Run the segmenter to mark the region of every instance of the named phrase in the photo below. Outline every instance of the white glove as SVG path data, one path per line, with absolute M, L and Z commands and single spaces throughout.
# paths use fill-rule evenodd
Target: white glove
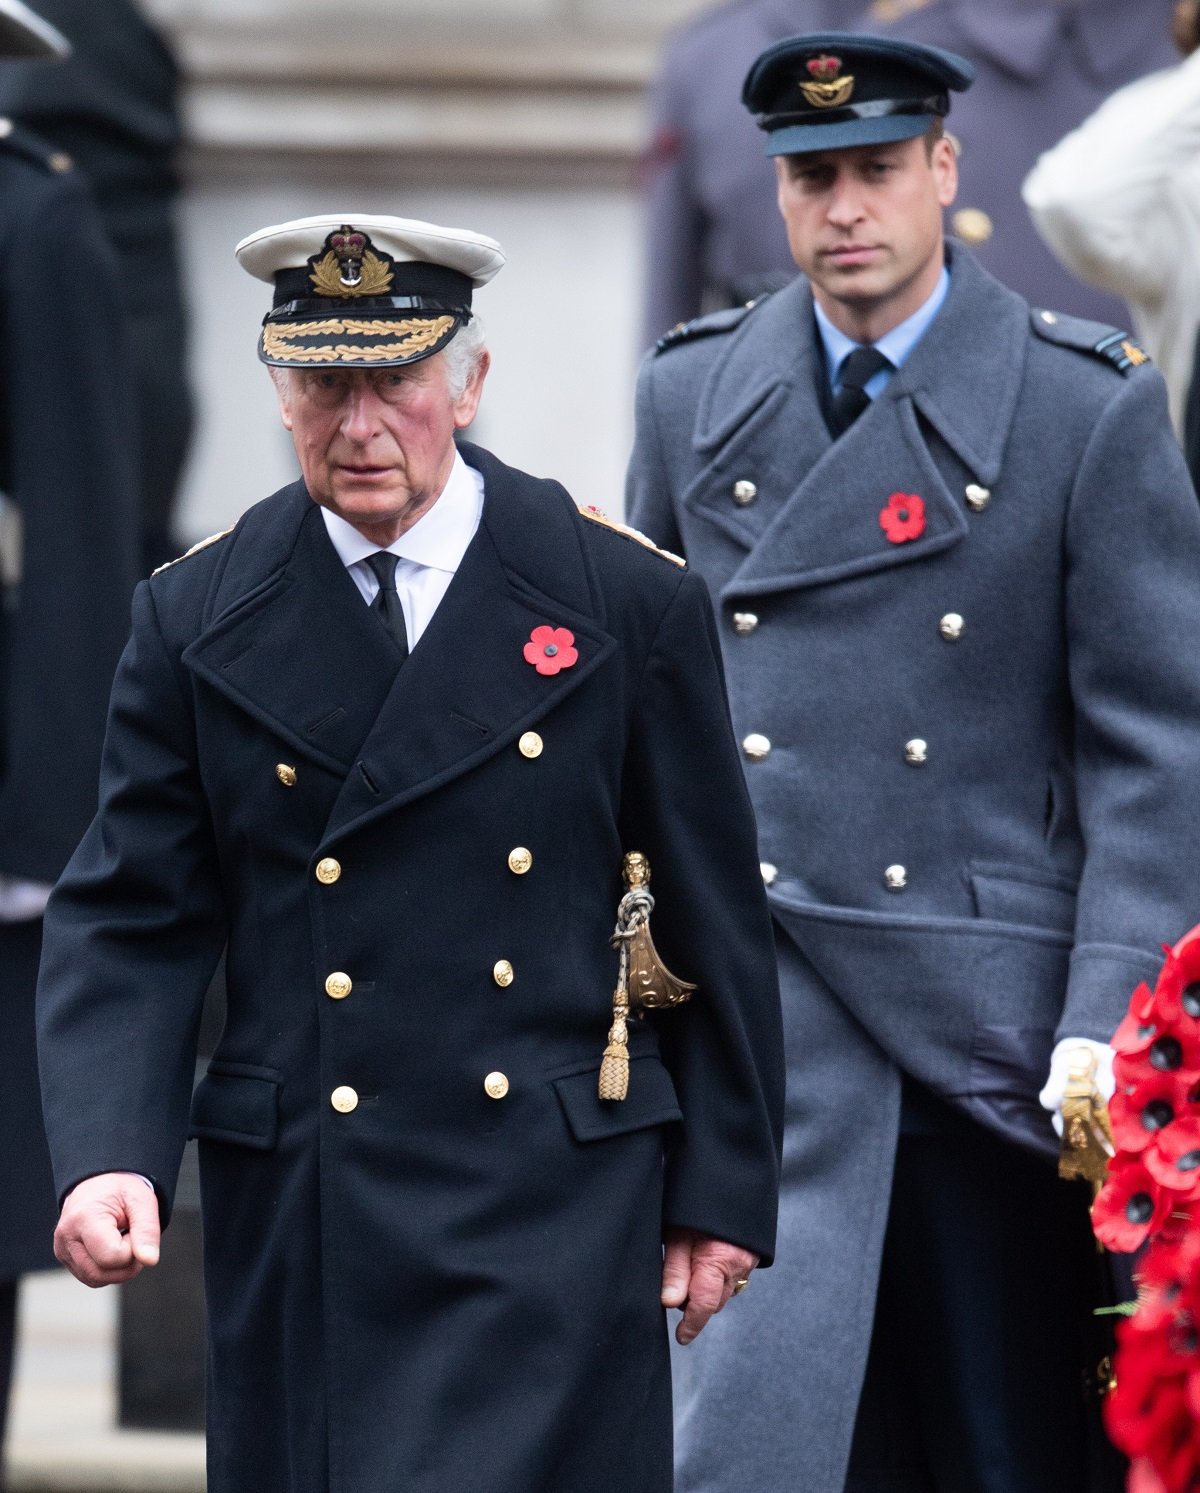
M 1096 1071 L 1094 1081 L 1097 1089 L 1106 1102 L 1110 1100 L 1115 1088 L 1113 1069 L 1114 1050 L 1109 1044 L 1091 1039 L 1064 1039 L 1057 1043 L 1052 1053 L 1048 1078 L 1038 1097 L 1043 1108 L 1050 1112 L 1056 1133 L 1061 1137 L 1063 1130 L 1061 1108 L 1074 1053 L 1081 1047 L 1089 1049 L 1096 1056 Z

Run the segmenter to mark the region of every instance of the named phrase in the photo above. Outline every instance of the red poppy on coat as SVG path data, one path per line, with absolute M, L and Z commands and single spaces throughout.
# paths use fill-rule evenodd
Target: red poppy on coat
M 925 530 L 925 507 L 922 497 L 898 492 L 891 495 L 879 516 L 879 523 L 889 541 L 894 544 L 901 544 L 918 538 Z
M 566 628 L 557 628 L 547 625 L 541 625 L 533 629 L 528 643 L 524 646 L 523 655 L 526 661 L 535 667 L 538 673 L 544 675 L 555 675 L 563 669 L 571 667 L 578 661 L 578 652 L 574 645 L 574 634 Z
M 1143 1163 L 1152 1178 L 1165 1188 L 1187 1195 L 1200 1194 L 1200 1118 L 1194 1115 L 1175 1120 L 1156 1134 L 1151 1145 L 1143 1152 Z
M 1152 1233 L 1156 1233 L 1167 1220 L 1173 1201 L 1172 1193 L 1158 1184 L 1139 1159 L 1118 1156 L 1111 1165 L 1110 1172 L 1091 1209 L 1092 1226 L 1097 1238 L 1105 1247 L 1114 1252 L 1129 1253 L 1139 1248 Z
M 1187 1104 L 1188 1086 L 1180 1083 L 1176 1075 L 1168 1073 L 1155 1073 L 1151 1078 L 1129 1090 L 1120 1089 L 1115 1092 L 1109 1104 L 1109 1115 L 1115 1143 L 1122 1152 L 1132 1153 L 1144 1151 L 1162 1130 L 1183 1113 Z

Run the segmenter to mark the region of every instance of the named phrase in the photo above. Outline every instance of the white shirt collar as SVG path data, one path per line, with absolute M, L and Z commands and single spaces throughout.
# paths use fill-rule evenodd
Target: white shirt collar
M 422 566 L 454 574 L 478 528 L 482 513 L 483 497 L 483 478 L 465 463 L 460 453 L 456 451 L 451 473 L 441 494 L 418 521 L 387 548 L 389 552 Z M 339 515 L 322 505 L 321 512 L 329 537 L 344 565 L 353 566 L 380 548 Z

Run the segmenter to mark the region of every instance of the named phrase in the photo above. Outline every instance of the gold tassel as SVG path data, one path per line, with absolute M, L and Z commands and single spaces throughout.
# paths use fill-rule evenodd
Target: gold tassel
M 622 998 L 623 992 L 618 989 L 614 996 L 614 1019 L 610 1029 L 608 1043 L 603 1056 L 599 1077 L 598 1092 L 601 1100 L 620 1101 L 626 1099 L 629 1082 L 629 1060 L 625 1014 L 627 1008 Z

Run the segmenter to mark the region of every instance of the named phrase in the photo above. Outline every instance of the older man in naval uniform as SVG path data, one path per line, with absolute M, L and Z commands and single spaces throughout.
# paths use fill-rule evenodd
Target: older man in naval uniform
M 1083 1188 L 1055 1177 L 1055 1114 L 1071 1054 L 1088 1047 L 1109 1084 L 1109 1038 L 1137 981 L 1156 972 L 1162 944 L 1195 922 L 1200 884 L 1200 513 L 1168 424 L 1162 379 L 1124 333 L 1029 306 L 943 236 L 942 215 L 955 199 L 956 161 L 941 122 L 972 70 L 955 55 L 893 40 L 830 32 L 787 39 L 760 55 L 744 88 L 776 163 L 779 204 L 802 280 L 750 308 L 716 314 L 664 339 L 642 370 L 630 491 L 632 520 L 704 574 L 713 592 L 779 946 L 789 1081 L 778 1267 L 682 1366 L 680 1493 L 727 1493 L 734 1488 L 972 1493 L 1075 1493 L 1088 1487 L 1089 1408 L 1081 1389 L 1094 1263 Z
M 678 1333 L 689 1341 L 773 1251 L 782 1084 L 777 981 L 748 800 L 727 715 L 715 629 L 704 582 L 642 539 L 577 509 L 563 490 L 454 439 L 475 414 L 489 363 L 471 297 L 504 263 L 498 244 L 480 235 L 397 218 L 333 215 L 264 229 L 238 246 L 242 266 L 275 286 L 260 342 L 304 476 L 137 590 L 133 631 L 114 689 L 98 814 L 51 901 L 39 1001 L 47 1132 L 62 1195 L 57 1253 L 89 1285 L 121 1281 L 155 1260 L 187 1131 L 199 1136 L 210 1331 L 209 1486 L 213 1493 L 441 1493 L 483 1484 L 495 1493 L 668 1493 L 672 1483 L 666 1305 L 687 1306 Z M 619 960 L 611 944 L 624 855 L 648 857 L 660 956 L 697 989 L 686 1004 L 626 1023 L 613 1019 Z M 201 995 L 227 942 L 228 1024 L 194 1098 L 190 1081 Z M 601 1095 L 601 1056 L 628 1075 Z

